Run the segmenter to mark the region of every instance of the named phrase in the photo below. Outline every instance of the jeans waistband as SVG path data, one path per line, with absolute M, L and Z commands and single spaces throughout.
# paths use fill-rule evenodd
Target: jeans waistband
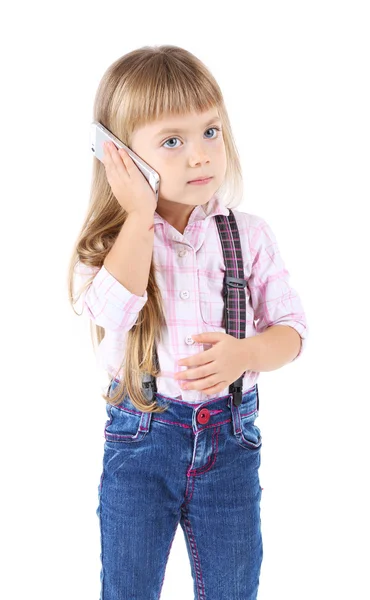
M 231 393 L 221 397 L 213 398 L 197 403 L 190 403 L 174 398 L 168 397 L 156 392 L 154 396 L 158 405 L 167 407 L 163 413 L 149 413 L 152 420 L 174 425 L 178 425 L 187 428 L 191 428 L 195 431 L 212 426 L 219 425 L 225 422 L 230 421 L 232 412 L 238 414 L 240 418 L 256 413 L 258 414 L 258 384 L 256 383 L 253 387 L 243 393 L 241 405 L 237 408 L 233 402 Z M 118 406 L 119 408 L 134 414 L 142 414 L 131 401 L 127 394 Z M 116 387 L 112 381 L 112 388 Z

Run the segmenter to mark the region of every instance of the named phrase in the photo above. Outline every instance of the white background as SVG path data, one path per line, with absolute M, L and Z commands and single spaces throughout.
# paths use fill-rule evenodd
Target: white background
M 19 2 L 2 10 L 1 65 L 1 244 L 2 266 L 1 304 L 2 362 L 1 441 L 1 505 L 2 595 L 8 600 L 31 597 L 41 600 L 98 600 L 100 590 L 99 527 L 96 513 L 104 438 L 105 404 L 100 394 L 102 378 L 95 366 L 88 319 L 76 317 L 69 304 L 67 293 L 67 265 L 87 208 L 93 157 L 89 141 L 93 101 L 100 78 L 112 61 L 142 45 L 174 44 L 190 50 L 206 64 L 221 85 L 242 162 L 246 201 L 237 209 L 263 216 L 274 230 L 293 285 L 302 299 L 310 330 L 307 350 L 297 362 L 259 376 L 260 414 L 257 422 L 263 435 L 260 475 L 263 492 L 261 511 L 264 552 L 258 600 L 369 599 L 369 519 L 369 307 L 369 121 L 369 3 L 356 1 L 192 2 L 183 3 L 75 2 Z M 160 600 L 193 599 L 193 584 L 183 533 L 179 527 L 171 550 Z

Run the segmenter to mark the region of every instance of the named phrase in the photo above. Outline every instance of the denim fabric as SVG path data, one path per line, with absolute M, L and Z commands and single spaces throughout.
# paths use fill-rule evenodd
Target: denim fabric
M 234 405 L 231 394 L 195 404 L 155 394 L 158 404 L 168 406 L 164 414 L 139 412 L 126 395 L 118 406 L 106 405 L 108 419 L 105 424 L 103 468 L 98 489 L 99 504 L 96 513 L 99 517 L 101 547 L 100 600 L 159 600 L 171 547 L 179 522 L 183 531 L 193 578 L 195 600 L 256 600 L 263 553 L 260 512 L 261 488 L 259 478 L 260 455 L 262 442 L 261 431 L 254 421 L 258 416 L 258 387 L 256 383 L 251 389 L 245 392 L 240 407 Z M 110 390 L 118 385 L 113 379 Z

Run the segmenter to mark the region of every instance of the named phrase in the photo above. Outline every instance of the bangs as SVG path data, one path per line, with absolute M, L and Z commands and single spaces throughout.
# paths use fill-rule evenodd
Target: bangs
M 176 63 L 166 64 L 165 62 L 154 64 L 150 60 L 130 74 L 126 82 L 127 88 L 131 91 L 126 96 L 126 101 L 120 116 L 125 122 L 130 135 L 134 128 L 144 126 L 154 121 L 173 116 L 204 112 L 214 107 L 218 107 L 222 102 L 221 96 L 210 82 L 208 77 L 200 72 L 187 70 L 185 65 Z

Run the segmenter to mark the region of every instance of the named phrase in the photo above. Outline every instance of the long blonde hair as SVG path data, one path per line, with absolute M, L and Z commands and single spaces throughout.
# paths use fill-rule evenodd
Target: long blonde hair
M 105 72 L 98 86 L 93 109 L 93 120 L 100 122 L 130 148 L 131 137 L 135 129 L 166 116 L 183 115 L 192 112 L 203 112 L 214 107 L 218 109 L 222 124 L 227 163 L 225 178 L 217 193 L 218 198 L 229 208 L 235 208 L 242 200 L 242 175 L 240 162 L 220 88 L 212 75 L 202 62 L 187 50 L 173 45 L 145 46 L 126 54 L 114 62 Z M 89 206 L 75 245 L 68 269 L 68 285 L 69 299 L 73 307 L 92 282 L 103 263 L 128 215 L 114 197 L 107 179 L 104 165 L 94 157 Z M 162 297 L 155 276 L 155 269 L 152 256 L 147 289 L 148 298 L 134 325 L 127 333 L 125 350 L 120 367 L 115 376 L 121 374 L 120 381 L 111 395 L 101 395 L 108 404 L 116 405 L 122 402 L 122 394 L 127 395 L 138 410 L 148 412 L 162 412 L 166 409 L 159 406 L 155 400 L 150 404 L 142 391 L 142 374 L 145 372 L 157 377 L 161 371 L 154 366 L 154 344 L 161 339 L 165 321 Z M 74 299 L 74 282 L 79 265 L 90 274 Z M 90 329 L 94 348 L 103 340 L 105 330 L 90 320 Z

